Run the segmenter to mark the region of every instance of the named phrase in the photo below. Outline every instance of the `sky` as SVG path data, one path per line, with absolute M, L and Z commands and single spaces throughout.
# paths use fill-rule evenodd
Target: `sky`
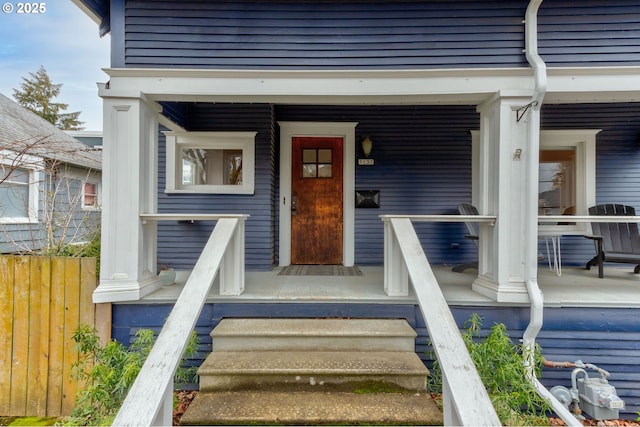
M 37 2 L 44 5 L 44 13 L 16 13 L 20 2 L 12 0 L 0 0 L 2 10 L 0 12 L 0 93 L 13 100 L 13 89 L 19 89 L 24 77 L 30 78 L 29 73 L 34 73 L 43 65 L 53 83 L 63 85 L 60 94 L 54 101 L 69 104 L 67 112 L 81 111 L 80 118 L 86 131 L 102 131 L 102 100 L 98 95 L 97 82 L 106 82 L 109 76 L 101 70 L 109 67 L 109 53 L 110 35 L 100 39 L 98 25 L 70 0 L 50 0 Z M 33 4 L 33 2 L 23 2 L 23 4 Z

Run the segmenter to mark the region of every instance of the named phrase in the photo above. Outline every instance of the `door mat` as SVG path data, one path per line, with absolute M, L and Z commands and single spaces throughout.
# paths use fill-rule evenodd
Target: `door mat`
M 338 265 L 291 265 L 282 268 L 278 275 L 285 276 L 362 276 L 363 274 L 361 270 L 357 266 L 349 267 Z

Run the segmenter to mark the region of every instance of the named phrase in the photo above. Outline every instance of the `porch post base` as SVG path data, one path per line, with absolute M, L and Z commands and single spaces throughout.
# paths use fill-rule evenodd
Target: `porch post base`
M 95 290 L 93 294 L 93 303 L 119 302 L 130 301 L 136 301 L 149 294 L 161 288 L 163 284 L 157 275 L 150 274 L 141 280 L 134 280 L 125 278 L 121 279 L 101 279 L 99 285 Z
M 529 303 L 529 298 L 524 281 L 517 281 L 505 283 L 498 283 L 492 278 L 484 276 L 478 276 L 472 285 L 472 290 L 497 302 L 512 303 Z

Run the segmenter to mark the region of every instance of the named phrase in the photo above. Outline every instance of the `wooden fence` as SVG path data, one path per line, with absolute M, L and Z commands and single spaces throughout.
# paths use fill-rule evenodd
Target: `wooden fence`
M 77 385 L 71 378 L 71 366 L 78 356 L 72 336 L 80 323 L 99 326 L 102 339 L 108 338 L 110 321 L 110 306 L 92 304 L 92 294 L 96 286 L 96 258 L 41 257 L 31 256 L 0 256 L 0 334 L 2 341 L 0 348 L 0 416 L 64 416 L 70 414 L 75 404 Z

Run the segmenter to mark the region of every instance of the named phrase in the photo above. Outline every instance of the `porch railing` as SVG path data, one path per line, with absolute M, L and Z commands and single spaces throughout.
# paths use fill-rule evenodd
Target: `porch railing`
M 467 349 L 451 312 L 428 261 L 409 217 L 399 217 L 383 216 L 385 232 L 385 288 L 394 286 L 386 280 L 394 282 L 399 280 L 406 284 L 410 278 L 434 349 L 442 370 L 444 421 L 444 425 L 482 425 L 495 426 L 501 424 Z M 475 220 L 492 221 L 491 217 L 480 219 L 476 217 Z
M 222 274 L 244 274 L 244 225 L 247 215 L 221 215 L 188 279 L 162 329 L 146 361 L 113 422 L 114 426 L 133 426 L 172 425 L 173 393 L 173 379 L 181 358 L 204 304 L 219 269 Z M 147 220 L 168 219 L 157 215 L 148 215 Z M 227 283 L 237 283 L 237 279 Z M 211 214 L 205 219 L 212 219 Z M 221 279 L 221 294 L 223 284 Z

